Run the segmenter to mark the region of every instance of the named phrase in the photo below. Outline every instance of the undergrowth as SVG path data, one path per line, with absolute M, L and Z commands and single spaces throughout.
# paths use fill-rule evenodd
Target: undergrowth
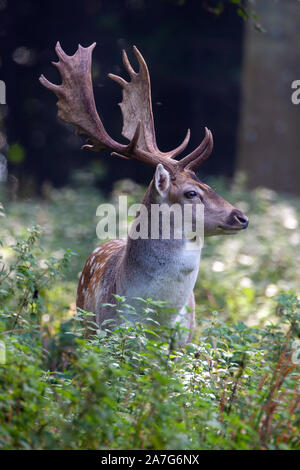
M 251 221 L 257 232 L 249 231 L 244 239 L 213 239 L 207 243 L 200 272 L 200 281 L 196 291 L 198 299 L 198 326 L 195 342 L 182 349 L 174 350 L 174 338 L 180 327 L 170 330 L 160 327 L 155 320 L 156 302 L 141 299 L 138 313 L 143 315 L 143 321 L 124 321 L 113 329 L 109 321 L 89 339 L 83 338 L 89 316 L 83 311 L 75 312 L 74 302 L 77 273 L 94 242 L 85 226 L 89 203 L 97 201 L 96 192 L 82 193 L 80 207 L 76 208 L 77 195 L 71 189 L 53 192 L 44 212 L 48 215 L 42 220 L 44 228 L 34 224 L 27 230 L 23 227 L 30 220 L 34 203 L 18 202 L 0 208 L 1 229 L 0 290 L 0 448 L 5 449 L 300 449 L 300 399 L 300 306 L 297 288 L 298 270 L 296 245 L 300 242 L 297 223 L 299 207 L 297 200 L 282 199 L 270 192 L 256 191 L 246 200 L 246 195 L 237 188 L 231 191 L 231 199 L 248 206 Z M 120 315 L 127 299 L 117 298 L 117 308 Z M 72 226 L 70 217 L 76 218 L 80 212 L 83 216 Z M 283 237 L 290 239 L 283 250 Z M 62 199 L 66 207 L 62 212 Z

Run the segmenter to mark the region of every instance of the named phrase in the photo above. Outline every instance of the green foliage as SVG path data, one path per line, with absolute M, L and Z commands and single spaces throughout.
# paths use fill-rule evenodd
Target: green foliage
M 7 449 L 299 449 L 300 400 L 299 353 L 300 310 L 299 295 L 299 200 L 282 197 L 262 189 L 249 193 L 237 181 L 230 191 L 220 181 L 214 183 L 225 197 L 245 210 L 250 219 L 249 230 L 237 237 L 216 237 L 206 241 L 198 284 L 196 290 L 199 306 L 197 339 L 183 350 L 174 350 L 174 336 L 180 328 L 170 330 L 160 327 L 155 320 L 155 313 L 162 303 L 140 299 L 139 314 L 144 313 L 143 321 L 125 320 L 113 330 L 109 321 L 88 340 L 83 337 L 90 318 L 85 311 L 74 312 L 76 275 L 95 242 L 91 221 L 100 202 L 96 191 L 90 187 L 78 189 L 48 190 L 48 201 L 15 202 L 1 206 L 0 287 L 0 340 L 6 351 L 6 360 L 0 363 L 0 447 Z M 126 302 L 124 297 L 116 297 L 118 314 L 122 315 Z M 131 197 L 141 191 L 133 186 Z M 24 224 L 35 223 L 30 229 L 24 230 Z M 43 231 L 36 223 L 44 224 Z
M 255 28 L 260 32 L 265 32 L 262 26 L 259 22 L 259 17 L 256 12 L 255 0 L 208 0 L 203 2 L 204 9 L 217 16 L 221 15 L 224 11 L 226 6 L 227 7 L 230 5 L 235 7 L 238 15 L 245 21 L 249 21 L 251 20 Z
M 10 145 L 10 146 L 7 153 L 7 157 L 9 161 L 15 164 L 19 164 L 24 160 L 25 156 L 25 151 L 23 147 L 19 144 L 18 143 L 14 143 Z

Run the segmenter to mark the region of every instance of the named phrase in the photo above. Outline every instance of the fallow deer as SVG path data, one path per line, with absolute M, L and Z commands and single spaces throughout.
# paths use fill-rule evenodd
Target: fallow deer
M 189 129 L 183 142 L 173 150 L 164 153 L 158 149 L 155 133 L 151 99 L 150 77 L 146 63 L 137 48 L 133 47 L 139 66 L 138 73 L 132 67 L 124 50 L 123 63 L 130 78 L 129 82 L 113 74 L 108 76 L 122 87 L 123 98 L 120 104 L 123 118 L 122 136 L 129 140 L 127 144 L 117 142 L 108 135 L 97 112 L 94 99 L 91 72 L 92 52 L 96 43 L 86 48 L 80 45 L 74 56 L 68 56 L 57 42 L 56 49 L 59 61 L 54 64 L 62 76 L 62 85 L 57 85 L 50 82 L 42 75 L 39 80 L 45 87 L 53 91 L 58 97 L 58 116 L 63 120 L 76 126 L 78 134 L 86 134 L 89 143 L 82 147 L 97 151 L 108 149 L 113 157 L 138 160 L 155 168 L 155 173 L 142 202 L 150 212 L 152 204 L 178 204 L 182 207 L 190 203 L 194 210 L 198 204 L 204 204 L 204 236 L 220 234 L 232 234 L 248 227 L 248 220 L 246 216 L 197 178 L 195 171 L 212 153 L 213 141 L 211 132 L 205 127 L 205 137 L 197 148 L 180 160 L 174 160 L 187 146 L 190 136 Z M 171 328 L 177 322 L 191 332 L 184 338 L 184 343 L 191 340 L 195 326 L 195 304 L 193 291 L 197 277 L 200 262 L 201 248 L 196 245 L 194 250 L 187 249 L 188 240 L 184 232 L 181 239 L 163 239 L 160 232 L 158 239 L 133 239 L 130 231 L 127 239 L 118 239 L 107 241 L 93 251 L 87 261 L 80 277 L 77 294 L 77 306 L 95 315 L 97 324 L 101 325 L 103 321 L 114 316 L 113 310 L 102 304 L 115 302 L 113 294 L 125 296 L 128 302 L 134 304 L 134 299 L 139 298 L 167 301 L 173 309 L 171 314 L 161 314 L 157 321 Z

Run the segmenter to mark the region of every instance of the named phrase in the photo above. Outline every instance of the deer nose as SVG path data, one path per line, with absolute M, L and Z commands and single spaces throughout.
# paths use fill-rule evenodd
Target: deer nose
M 232 215 L 234 220 L 243 228 L 247 228 L 249 223 L 248 218 L 240 211 L 236 209 L 234 210 L 233 210 L 231 215 Z

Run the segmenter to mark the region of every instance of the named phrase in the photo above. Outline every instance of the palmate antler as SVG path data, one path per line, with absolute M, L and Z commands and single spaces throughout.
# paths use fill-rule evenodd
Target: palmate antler
M 161 152 L 157 147 L 152 109 L 150 79 L 147 64 L 138 50 L 134 45 L 134 51 L 139 63 L 139 71 L 135 73 L 124 50 L 123 55 L 123 63 L 131 79 L 130 83 L 120 77 L 110 74 L 111 78 L 123 87 L 123 100 L 120 104 L 123 117 L 123 124 L 122 135 L 130 141 L 128 145 L 119 143 L 110 137 L 106 131 L 96 109 L 94 98 L 91 75 L 92 52 L 96 43 L 86 48 L 79 45 L 78 49 L 73 56 L 68 56 L 62 49 L 58 41 L 55 49 L 59 59 L 59 62 L 52 62 L 58 69 L 62 78 L 62 85 L 56 85 L 50 82 L 42 75 L 39 80 L 45 87 L 53 91 L 58 96 L 58 116 L 63 120 L 76 126 L 78 134 L 84 134 L 88 136 L 89 143 L 82 147 L 97 151 L 108 148 L 114 155 L 124 158 L 138 160 L 155 167 L 160 162 L 171 174 L 172 178 L 176 178 L 176 173 L 185 169 L 195 170 L 211 153 L 213 144 L 211 132 L 205 127 L 205 137 L 199 146 L 191 153 L 179 161 L 171 160 L 183 151 L 189 142 L 190 134 L 189 129 L 183 143 L 173 150 L 168 152 Z
M 123 88 L 123 100 L 120 104 L 123 117 L 123 124 L 122 135 L 130 141 L 133 136 L 139 120 L 141 123 L 141 130 L 137 144 L 141 149 L 160 156 L 173 158 L 182 152 L 186 147 L 190 138 L 190 130 L 188 129 L 185 139 L 180 146 L 173 150 L 168 152 L 162 152 L 158 149 L 156 141 L 152 108 L 150 78 L 147 65 L 141 54 L 134 45 L 133 50 L 138 61 L 139 65 L 139 70 L 137 74 L 132 67 L 124 50 L 122 54 L 123 63 L 132 81 L 128 82 L 122 78 L 113 74 L 107 75 Z

